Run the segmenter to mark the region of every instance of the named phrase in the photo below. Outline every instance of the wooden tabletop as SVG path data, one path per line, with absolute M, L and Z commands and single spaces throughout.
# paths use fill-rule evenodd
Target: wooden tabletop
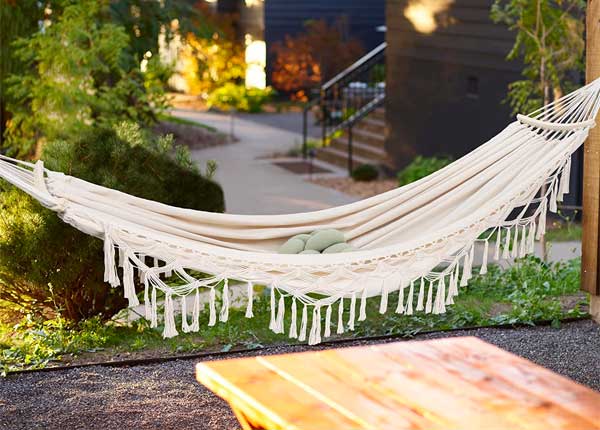
M 424 341 L 416 341 L 271 356 L 264 356 L 198 363 L 196 373 L 198 381 L 229 402 L 244 429 L 260 428 L 294 430 L 406 429 L 505 430 L 595 430 L 600 430 L 600 394 L 528 361 L 473 337 L 464 337 Z

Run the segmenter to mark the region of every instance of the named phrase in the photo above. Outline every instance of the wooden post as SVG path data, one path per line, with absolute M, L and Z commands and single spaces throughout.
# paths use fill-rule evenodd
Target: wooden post
M 582 261 L 582 289 L 591 294 L 590 312 L 593 318 L 600 323 L 600 245 L 599 237 L 600 233 L 600 126 L 592 129 L 587 140 L 584 145 L 583 210 Z M 586 81 L 590 82 L 600 76 L 600 0 L 589 0 L 587 4 L 586 21 Z

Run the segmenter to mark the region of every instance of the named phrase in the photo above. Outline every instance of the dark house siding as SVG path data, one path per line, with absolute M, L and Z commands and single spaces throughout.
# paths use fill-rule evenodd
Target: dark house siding
M 267 60 L 267 70 L 270 70 L 270 60 L 271 56 L 269 50 L 273 43 L 284 40 L 286 34 L 293 36 L 304 31 L 304 25 L 306 21 L 311 20 L 324 19 L 330 23 L 342 16 L 346 16 L 348 35 L 360 39 L 367 51 L 373 48 L 384 41 L 384 33 L 375 31 L 377 27 L 385 24 L 385 0 L 304 0 L 300 1 L 278 0 L 265 0 L 264 8 L 265 39 L 269 53 Z
M 504 60 L 514 41 L 514 36 L 502 26 L 493 24 L 488 16 L 492 0 L 455 0 L 445 12 L 436 16 L 443 23 L 431 34 L 420 34 L 403 14 L 409 0 L 387 0 L 386 11 L 387 24 L 386 79 L 386 150 L 394 159 L 397 167 L 401 168 L 419 154 L 427 156 L 448 155 L 457 158 L 469 152 L 495 135 L 515 119 L 510 114 L 510 108 L 502 103 L 509 83 L 520 78 L 520 64 Z M 567 203 L 580 203 L 580 162 L 578 154 L 573 162 L 572 181 L 573 187 Z

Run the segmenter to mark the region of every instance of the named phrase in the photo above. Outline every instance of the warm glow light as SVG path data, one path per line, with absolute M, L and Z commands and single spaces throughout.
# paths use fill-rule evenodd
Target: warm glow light
M 266 61 L 266 43 L 261 40 L 252 40 L 251 35 L 246 35 L 246 40 L 245 59 L 246 65 L 245 84 L 247 88 L 255 88 L 264 89 L 266 86 L 266 75 L 265 71 Z
M 436 20 L 436 14 L 444 11 L 452 4 L 454 0 L 411 0 L 404 11 L 404 15 L 411 23 L 418 32 L 429 34 L 436 30 L 438 23 Z

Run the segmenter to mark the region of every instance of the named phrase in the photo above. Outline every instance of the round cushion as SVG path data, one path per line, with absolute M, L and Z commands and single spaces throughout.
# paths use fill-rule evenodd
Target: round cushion
M 287 241 L 279 248 L 278 253 L 283 254 L 297 254 L 304 250 L 305 244 L 303 240 L 296 238 L 292 238 Z
M 349 244 L 345 243 L 337 243 L 323 250 L 323 254 L 335 253 L 346 252 L 347 250 L 351 250 L 352 248 Z
M 309 234 L 299 234 L 297 235 L 292 237 L 291 239 L 299 239 L 303 241 L 304 243 L 312 236 Z
M 331 246 L 345 241 L 343 233 L 337 230 L 333 229 L 328 229 L 326 230 L 322 230 L 315 233 L 308 239 L 304 248 L 307 250 L 311 250 L 322 251 Z
M 304 250 L 299 253 L 300 254 L 321 254 L 318 251 L 314 250 L 313 250 L 307 249 L 309 250 Z

